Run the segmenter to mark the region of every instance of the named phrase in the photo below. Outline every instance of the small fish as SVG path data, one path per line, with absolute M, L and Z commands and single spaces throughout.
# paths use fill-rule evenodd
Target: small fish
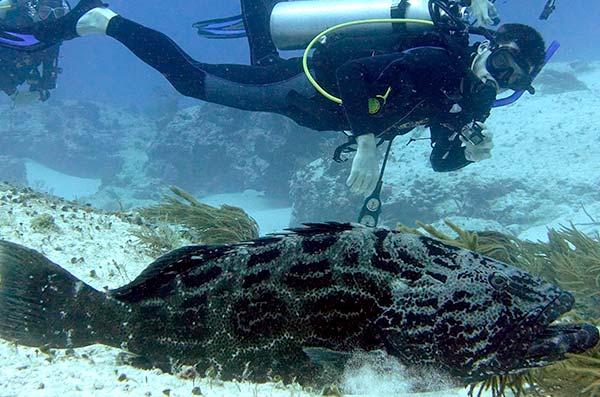
M 219 371 L 223 379 L 244 378 L 262 382 L 275 375 L 313 385 L 329 362 L 341 368 L 353 352 L 386 352 L 407 366 L 416 365 L 445 373 L 461 384 L 481 380 L 495 374 L 515 373 L 530 367 L 543 366 L 564 358 L 566 352 L 583 352 L 598 343 L 598 328 L 588 324 L 550 324 L 575 303 L 571 294 L 528 273 L 476 253 L 450 246 L 431 238 L 351 224 L 314 224 L 244 243 L 214 246 L 188 246 L 172 251 L 153 262 L 132 283 L 105 293 L 95 290 L 37 252 L 9 242 L 0 241 L 0 337 L 23 345 L 69 348 L 99 343 L 124 349 L 144 359 L 152 365 L 170 371 L 175 363 L 195 366 L 201 373 L 211 367 Z

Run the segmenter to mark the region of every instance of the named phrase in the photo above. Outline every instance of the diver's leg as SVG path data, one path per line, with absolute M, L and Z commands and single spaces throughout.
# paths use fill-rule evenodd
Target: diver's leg
M 105 27 L 101 24 L 97 25 L 109 35 L 122 43 L 139 58 L 165 76 L 169 81 L 181 94 L 210 102 L 245 110 L 272 112 L 286 114 L 288 105 L 287 96 L 291 90 L 309 95 L 314 91 L 303 74 L 300 59 L 286 60 L 272 66 L 228 65 L 217 65 L 202 63 L 194 60 L 170 38 L 162 33 L 116 15 L 111 17 Z
M 270 26 L 270 18 L 271 12 L 276 3 L 288 0 L 241 0 L 241 7 L 244 24 L 250 49 L 251 64 L 265 66 L 277 62 L 281 59 L 271 37 Z

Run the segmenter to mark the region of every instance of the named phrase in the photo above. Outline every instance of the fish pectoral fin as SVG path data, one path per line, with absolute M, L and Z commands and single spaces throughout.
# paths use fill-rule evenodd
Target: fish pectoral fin
M 344 367 L 351 356 L 351 353 L 337 351 L 321 347 L 303 347 L 303 352 L 307 355 L 311 362 L 320 366 L 325 367 L 344 368 Z

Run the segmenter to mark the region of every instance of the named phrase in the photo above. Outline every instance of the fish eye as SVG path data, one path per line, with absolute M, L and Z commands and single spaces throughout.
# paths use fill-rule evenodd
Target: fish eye
M 492 286 L 497 289 L 503 289 L 507 287 L 508 283 L 508 278 L 504 275 L 500 273 L 494 272 L 496 273 L 491 274 L 489 278 L 489 281 Z

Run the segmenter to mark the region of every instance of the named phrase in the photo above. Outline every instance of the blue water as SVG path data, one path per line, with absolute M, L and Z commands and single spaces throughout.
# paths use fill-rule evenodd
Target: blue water
M 161 76 L 137 59 L 114 40 L 104 37 L 86 37 L 68 42 L 63 45 L 61 62 L 64 72 L 59 81 L 60 85 L 56 92 L 56 96 L 74 99 L 89 99 L 127 104 L 142 104 L 151 98 L 156 87 L 170 87 Z M 203 0 L 137 1 L 111 0 L 109 6 L 118 13 L 168 34 L 196 59 L 204 62 L 227 63 L 248 63 L 248 51 L 245 39 L 230 40 L 226 42 L 202 39 L 197 36 L 191 25 L 198 20 L 226 16 L 239 13 L 239 0 Z M 600 46 L 594 42 L 600 35 L 600 2 L 587 0 L 556 0 L 557 8 L 548 21 L 539 21 L 538 17 L 546 0 L 498 0 L 496 4 L 504 22 L 517 22 L 529 24 L 540 30 L 547 41 L 558 40 L 563 45 L 554 60 L 589 58 L 600 58 Z

